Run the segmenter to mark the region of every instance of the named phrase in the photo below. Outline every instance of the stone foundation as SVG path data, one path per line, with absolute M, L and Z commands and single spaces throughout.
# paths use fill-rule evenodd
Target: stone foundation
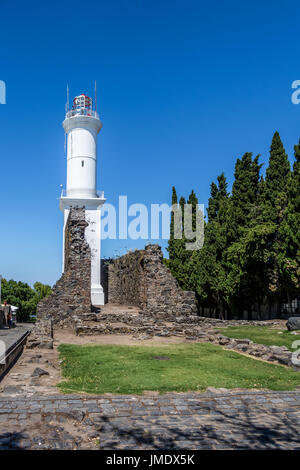
M 248 338 L 240 339 L 236 339 L 230 338 L 222 334 L 218 329 L 230 326 L 252 325 L 253 326 L 271 326 L 280 330 L 284 327 L 284 322 L 279 320 L 263 321 L 246 321 L 220 320 L 201 317 L 194 315 L 172 316 L 168 318 L 157 317 L 144 314 L 135 310 L 131 314 L 127 307 L 127 309 L 121 306 L 113 313 L 112 304 L 104 307 L 100 313 L 91 318 L 81 319 L 77 321 L 75 329 L 77 335 L 82 336 L 90 336 L 108 334 L 121 335 L 123 334 L 132 335 L 132 339 L 141 340 L 149 339 L 155 337 L 178 337 L 185 341 L 207 342 L 219 345 L 226 349 L 229 349 L 271 362 L 291 367 L 300 372 L 300 366 L 293 363 L 292 356 L 293 353 L 284 346 L 269 346 L 255 343 Z
M 108 279 L 107 286 L 108 303 L 133 305 L 139 307 L 143 312 L 151 315 L 168 317 L 174 315 L 186 315 L 197 314 L 197 310 L 194 293 L 182 290 L 168 268 L 163 264 L 163 255 L 159 245 L 149 245 L 143 250 L 136 250 L 108 263 L 107 274 Z
M 39 348 L 42 349 L 53 349 L 53 324 L 51 319 L 44 318 L 37 321 L 27 341 L 26 347 L 29 349 Z

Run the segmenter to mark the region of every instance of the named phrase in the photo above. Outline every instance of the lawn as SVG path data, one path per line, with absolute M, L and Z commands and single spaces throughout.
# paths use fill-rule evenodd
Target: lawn
M 288 347 L 292 352 L 293 350 L 291 347 L 293 341 L 300 340 L 300 335 L 291 334 L 291 331 L 283 330 L 273 329 L 267 326 L 242 326 L 234 327 L 230 327 L 224 328 L 219 329 L 220 333 L 231 338 L 240 339 L 247 338 L 258 344 L 284 346 Z
M 189 344 L 172 345 L 161 347 L 137 346 L 99 345 L 87 345 L 83 346 L 63 344 L 59 348 L 62 364 L 62 373 L 66 380 L 57 385 L 63 393 L 85 392 L 93 394 L 112 393 L 127 394 L 131 393 L 140 394 L 145 390 L 164 392 L 173 391 L 181 392 L 186 391 L 201 391 L 210 386 L 218 388 L 247 388 L 279 390 L 292 390 L 300 384 L 300 374 L 282 366 L 270 364 L 244 356 L 232 351 L 223 350 L 220 346 L 207 343 L 195 343 Z M 168 360 L 156 359 L 167 356 Z

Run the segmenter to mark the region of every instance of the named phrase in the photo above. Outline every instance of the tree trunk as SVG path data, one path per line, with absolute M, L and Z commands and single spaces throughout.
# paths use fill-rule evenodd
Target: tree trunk
M 219 304 L 219 310 L 220 314 L 219 315 L 221 320 L 224 320 L 224 312 L 222 300 Z
M 257 304 L 258 318 L 258 320 L 261 320 L 261 304 L 259 301 Z

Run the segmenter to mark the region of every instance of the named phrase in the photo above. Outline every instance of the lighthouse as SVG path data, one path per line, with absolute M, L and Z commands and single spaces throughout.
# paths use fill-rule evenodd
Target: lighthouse
M 86 221 L 89 225 L 85 228 L 85 238 L 91 249 L 91 303 L 96 306 L 104 304 L 104 294 L 101 282 L 101 209 L 105 201 L 104 192 L 97 192 L 97 137 L 102 127 L 102 123 L 97 112 L 93 106 L 93 100 L 84 94 L 75 97 L 71 109 L 66 111 L 66 115 L 63 125 L 67 138 L 67 177 L 66 190 L 63 190 L 60 199 L 60 208 L 64 214 L 63 245 L 63 265 L 62 270 L 64 273 L 64 249 L 65 231 L 70 209 L 73 207 L 85 208 L 85 213 Z

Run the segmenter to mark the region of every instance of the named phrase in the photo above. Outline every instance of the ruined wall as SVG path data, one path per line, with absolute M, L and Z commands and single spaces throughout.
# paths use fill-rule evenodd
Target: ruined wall
M 138 250 L 129 253 L 111 262 L 108 266 L 108 301 L 111 303 L 134 305 L 139 307 L 145 312 L 152 315 L 161 315 L 166 316 L 175 314 L 183 315 L 196 314 L 197 310 L 195 302 L 195 293 L 184 291 L 179 287 L 177 282 L 163 262 L 163 255 L 159 245 L 149 245 L 143 250 Z
M 145 307 L 144 282 L 144 273 L 143 268 L 144 250 L 135 250 L 137 251 L 127 253 L 126 255 L 112 261 L 108 266 L 108 302 L 113 303 L 139 306 L 143 309 Z
M 39 302 L 37 309 L 37 317 L 38 321 L 45 319 L 52 319 L 53 323 L 61 326 L 73 323 L 72 316 L 90 312 L 91 310 L 91 255 L 89 246 L 85 240 L 85 229 L 88 225 L 85 219 L 85 209 L 73 208 L 70 211 L 66 226 L 65 235 L 65 272 L 55 285 L 51 295 Z
M 146 309 L 151 314 L 169 313 L 183 314 L 181 315 L 196 314 L 197 310 L 195 300 L 195 292 L 185 291 L 180 288 L 176 280 L 172 275 L 170 270 L 167 268 L 163 262 L 163 255 L 161 249 L 158 245 L 150 245 L 145 248 L 144 261 Z

